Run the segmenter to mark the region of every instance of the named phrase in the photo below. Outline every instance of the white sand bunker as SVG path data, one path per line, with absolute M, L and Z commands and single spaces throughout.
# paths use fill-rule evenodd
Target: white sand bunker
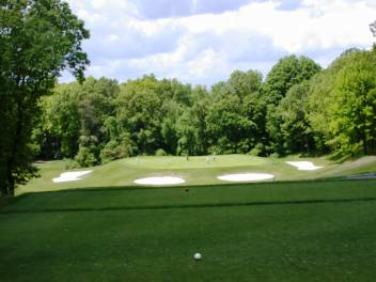
M 155 186 L 172 185 L 185 183 L 185 181 L 183 178 L 170 176 L 163 176 L 159 177 L 151 177 L 138 179 L 133 182 L 140 185 L 151 185 Z
M 87 175 L 91 173 L 92 171 L 93 170 L 90 170 L 86 171 L 81 171 L 67 172 L 61 173 L 59 177 L 54 178 L 51 180 L 55 183 L 59 183 L 77 181 L 82 180 L 82 177 Z
M 312 171 L 317 170 L 323 167 L 318 166 L 315 166 L 312 162 L 308 161 L 288 161 L 286 163 L 295 167 L 299 169 L 297 170 L 308 171 Z
M 223 181 L 240 182 L 254 182 L 258 181 L 269 180 L 274 178 L 274 175 L 265 173 L 238 173 L 236 174 L 231 174 L 219 176 L 217 177 L 218 179 Z

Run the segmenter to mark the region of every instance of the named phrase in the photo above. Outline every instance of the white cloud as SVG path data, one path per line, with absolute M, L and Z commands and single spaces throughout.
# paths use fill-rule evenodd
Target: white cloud
M 350 47 L 365 48 L 371 46 L 374 40 L 368 28 L 369 23 L 376 19 L 376 0 L 303 0 L 293 9 L 279 9 L 282 0 L 251 1 L 246 5 L 218 14 L 199 14 L 182 17 L 153 19 L 145 19 L 139 9 L 135 0 L 69 0 L 73 9 L 86 23 L 92 34 L 92 39 L 88 44 L 93 65 L 89 70 L 90 74 L 109 76 L 113 75 L 120 79 L 153 72 L 159 77 L 165 76 L 174 77 L 190 82 L 201 82 L 210 84 L 229 75 L 236 68 L 260 68 L 265 72 L 275 63 L 277 55 L 289 53 L 310 54 L 325 65 L 341 52 Z M 204 0 L 192 0 L 194 8 Z
M 376 18 L 376 8 L 365 1 L 353 2 L 342 0 L 326 1 L 306 0 L 301 8 L 289 11 L 279 10 L 277 1 L 255 2 L 247 5 L 236 11 L 227 12 L 219 15 L 209 14 L 197 15 L 176 19 L 166 19 L 150 21 L 136 21 L 132 24 L 141 31 L 156 32 L 165 26 L 175 25 L 182 26 L 189 32 L 195 34 L 206 32 L 221 34 L 231 30 L 240 30 L 262 34 L 271 38 L 274 44 L 290 52 L 299 52 L 306 48 L 329 48 L 341 46 L 357 45 L 366 46 L 371 44 L 372 38 L 367 25 Z

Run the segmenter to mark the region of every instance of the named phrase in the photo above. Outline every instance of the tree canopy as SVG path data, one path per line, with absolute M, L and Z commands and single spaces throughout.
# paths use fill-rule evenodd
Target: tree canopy
M 359 154 L 370 154 L 374 152 L 375 104 L 375 56 L 374 52 L 349 49 L 324 70 L 310 58 L 290 56 L 281 59 L 272 69 L 264 82 L 261 74 L 253 70 L 245 71 L 235 70 L 227 80 L 217 83 L 211 89 L 201 86 L 192 87 L 175 79 L 158 79 L 153 75 L 147 75 L 141 78 L 121 83 L 105 78 L 98 80 L 90 78 L 81 85 L 74 83 L 56 86 L 55 95 L 44 98 L 42 105 L 43 113 L 38 131 L 39 136 L 45 137 L 39 156 L 56 156 L 74 158 L 80 166 L 87 166 L 115 159 L 139 155 L 189 155 L 247 153 L 261 156 L 295 154 L 316 154 L 329 153 L 340 156 Z

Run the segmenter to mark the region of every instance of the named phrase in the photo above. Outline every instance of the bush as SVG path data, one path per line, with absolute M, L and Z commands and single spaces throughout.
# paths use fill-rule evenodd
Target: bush
M 280 156 L 281 155 L 275 152 L 269 155 L 271 156 L 269 157 L 274 158 L 279 158 Z
M 71 159 L 64 159 L 64 164 L 65 170 L 67 170 L 74 169 L 80 167 L 80 166 L 75 160 Z
M 220 146 L 214 145 L 210 146 L 208 149 L 208 153 L 210 154 L 217 155 L 221 155 L 222 153 L 221 148 L 218 147 Z
M 161 149 L 157 149 L 155 153 L 155 156 L 167 156 L 168 155 L 165 150 Z
M 90 148 L 82 146 L 80 146 L 78 153 L 75 158 L 75 160 L 79 165 L 81 167 L 88 167 L 96 165 L 98 162 L 94 154 Z
M 101 151 L 100 154 L 100 158 L 102 163 L 107 163 L 112 160 L 116 159 L 120 157 L 119 154 L 118 149 L 117 151 L 118 144 L 116 141 L 112 140 L 108 142 Z
M 259 143 L 249 152 L 250 155 L 255 156 L 263 156 L 265 153 L 265 146 L 263 144 Z
M 125 138 L 120 143 L 116 141 L 112 140 L 107 143 L 100 153 L 100 156 L 102 163 L 106 163 L 112 160 L 114 160 L 129 157 L 133 155 L 134 155 L 134 147 L 129 139 Z

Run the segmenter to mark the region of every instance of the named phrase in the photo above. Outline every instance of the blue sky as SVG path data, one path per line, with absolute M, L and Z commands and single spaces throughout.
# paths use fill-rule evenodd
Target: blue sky
M 145 74 L 153 73 L 159 78 L 176 78 L 186 83 L 210 85 L 221 80 L 226 80 L 234 69 L 244 70 L 255 69 L 260 71 L 265 75 L 281 56 L 293 54 L 309 56 L 325 67 L 339 54 L 350 47 L 369 48 L 374 41 L 367 25 L 376 19 L 376 0 L 370 0 L 67 0 L 75 13 L 86 22 L 86 26 L 91 32 L 91 38 L 84 43 L 84 49 L 88 52 L 91 62 L 87 74 L 98 78 L 103 76 L 123 81 L 140 77 Z M 71 75 L 65 74 L 60 80 L 65 82 L 72 80 Z

